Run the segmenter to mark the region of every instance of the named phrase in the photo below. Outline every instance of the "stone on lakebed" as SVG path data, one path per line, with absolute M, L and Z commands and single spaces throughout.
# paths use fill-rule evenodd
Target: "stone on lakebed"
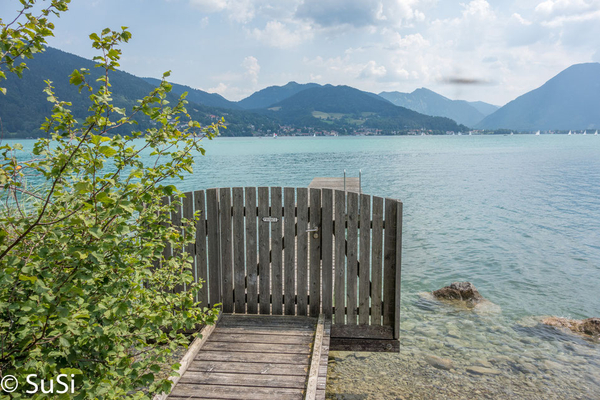
M 587 335 L 592 336 L 600 336 L 600 318 L 590 318 L 582 320 L 575 320 L 566 318 L 558 317 L 549 317 L 542 320 L 543 324 L 559 328 L 566 328 L 575 333 Z
M 433 292 L 434 297 L 438 299 L 449 300 L 456 300 L 465 301 L 467 305 L 473 307 L 484 299 L 480 294 L 472 283 L 468 282 L 454 282 L 449 286 L 447 286 Z

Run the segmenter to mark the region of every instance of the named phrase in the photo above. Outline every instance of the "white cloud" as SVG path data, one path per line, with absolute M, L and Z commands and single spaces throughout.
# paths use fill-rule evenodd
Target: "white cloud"
M 258 81 L 258 77 L 261 68 L 256 58 L 252 56 L 248 56 L 244 58 L 244 59 L 241 65 L 245 68 L 246 72 L 245 74 L 249 77 L 254 85 L 256 85 Z
M 250 31 L 250 35 L 255 39 L 264 43 L 271 47 L 286 49 L 295 47 L 307 40 L 311 39 L 313 36 L 313 32 L 311 28 L 304 24 L 294 24 L 296 29 L 295 30 L 289 29 L 287 25 L 279 21 L 269 21 L 263 30 L 256 28 Z
M 566 15 L 579 14 L 596 11 L 600 6 L 600 1 L 596 0 L 547 0 L 540 3 L 536 6 L 535 11 L 541 14 L 546 15 L 560 14 L 564 16 Z
M 189 0 L 191 6 L 200 11 L 206 13 L 213 13 L 226 11 L 230 19 L 237 22 L 246 23 L 252 20 L 255 15 L 255 8 L 253 0 Z
M 359 78 L 363 79 L 367 78 L 371 78 L 380 79 L 386 76 L 387 72 L 386 68 L 382 65 L 378 65 L 375 61 L 371 60 L 364 66 L 359 75 Z
M 221 11 L 225 9 L 228 3 L 227 0 L 190 0 L 190 4 L 195 8 L 203 12 L 210 13 Z
M 420 0 L 305 0 L 297 7 L 296 17 L 308 20 L 321 27 L 333 27 L 344 25 L 359 28 L 363 27 L 384 25 L 399 26 L 411 21 L 423 21 L 425 17 L 424 13 L 417 8 L 421 2 Z

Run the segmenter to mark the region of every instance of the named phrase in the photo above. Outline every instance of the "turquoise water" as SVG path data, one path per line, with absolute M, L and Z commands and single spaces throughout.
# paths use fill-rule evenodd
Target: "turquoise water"
M 402 349 L 400 355 L 367 354 L 358 358 L 344 353 L 332 353 L 328 390 L 328 398 L 463 398 L 466 389 L 472 398 L 600 398 L 600 344 L 538 325 L 540 317 L 550 315 L 578 318 L 600 317 L 600 136 L 517 135 L 513 136 L 471 136 L 284 138 L 218 139 L 206 142 L 207 155 L 197 159 L 194 175 L 175 183 L 183 191 L 214 187 L 245 186 L 307 186 L 315 176 L 342 176 L 344 168 L 350 176 L 356 176 L 361 168 L 364 193 L 401 199 L 405 204 L 402 279 Z M 471 280 L 482 295 L 501 308 L 481 314 L 441 305 L 421 295 L 456 281 Z M 423 360 L 429 354 L 453 360 L 451 371 L 436 369 Z M 477 365 L 491 368 L 499 374 L 474 375 L 466 370 Z

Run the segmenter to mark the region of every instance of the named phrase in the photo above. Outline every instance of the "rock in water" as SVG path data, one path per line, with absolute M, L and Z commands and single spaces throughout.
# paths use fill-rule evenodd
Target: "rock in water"
M 580 328 L 585 334 L 598 336 L 599 334 L 600 336 L 600 318 L 589 318 L 582 321 Z
M 551 326 L 559 328 L 567 328 L 571 331 L 575 333 L 584 334 L 592 336 L 600 336 L 600 318 L 590 318 L 583 320 L 574 320 L 566 318 L 558 317 L 549 317 L 542 320 L 542 323 Z
M 443 358 L 433 355 L 425 355 L 424 357 L 427 362 L 427 363 L 436 368 L 446 370 L 450 370 L 453 368 L 453 364 L 452 360 Z
M 479 293 L 472 283 L 468 282 L 455 282 L 450 285 L 433 292 L 434 298 L 446 300 L 458 300 L 465 301 L 469 307 L 473 307 L 484 299 Z

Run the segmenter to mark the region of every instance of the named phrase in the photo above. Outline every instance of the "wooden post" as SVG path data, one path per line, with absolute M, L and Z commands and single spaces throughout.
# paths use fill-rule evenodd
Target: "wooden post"
M 285 204 L 284 221 L 284 276 L 285 282 L 284 286 L 285 310 L 285 315 L 295 315 L 296 292 L 295 288 L 296 282 L 295 260 L 296 224 L 295 212 L 296 208 L 295 199 L 295 189 L 288 187 L 284 189 L 284 200 Z
M 372 242 L 371 279 L 371 325 L 381 325 L 381 321 L 382 311 L 381 307 L 382 303 L 382 263 L 383 241 L 383 198 L 373 196 L 373 203 L 372 228 Z
M 256 188 L 252 187 L 246 187 L 245 198 L 246 228 L 246 255 L 247 287 L 247 314 L 258 314 L 258 269 L 257 246 L 257 211 Z
M 352 192 L 348 192 L 347 196 L 348 204 L 348 226 L 347 251 L 347 325 L 357 325 L 357 274 L 358 264 L 357 260 L 358 252 L 358 193 Z
M 208 307 L 208 297 L 209 285 L 207 269 L 207 240 L 206 221 L 205 192 L 202 190 L 194 192 L 195 211 L 200 213 L 199 219 L 196 225 L 196 249 L 195 247 L 196 269 L 196 282 L 202 281 L 202 287 L 198 293 L 197 301 L 200 301 L 202 307 Z
M 325 318 L 331 320 L 332 316 L 333 277 L 333 191 L 330 189 L 322 189 L 322 229 L 321 239 L 322 277 L 322 308 Z
M 271 227 L 271 282 L 272 304 L 272 315 L 281 315 L 283 312 L 283 292 L 282 269 L 282 187 L 271 187 L 271 217 L 273 218 L 270 223 Z
M 335 323 L 341 325 L 346 323 L 345 317 L 346 313 L 345 309 L 346 299 L 346 195 L 344 191 L 336 190 L 335 194 L 335 277 L 334 290 L 335 312 Z
M 244 227 L 244 195 L 242 187 L 235 187 L 233 190 L 233 273 L 234 295 L 234 308 L 236 313 L 245 313 L 246 309 L 245 282 L 246 277 L 244 252 L 245 254 L 244 238 L 245 234 Z
M 208 247 L 208 258 L 209 278 L 210 282 L 209 287 L 209 303 L 211 307 L 221 302 L 221 276 L 220 253 L 219 218 L 218 189 L 207 189 L 207 215 Z
M 371 240 L 371 204 L 369 195 L 360 194 L 360 249 L 359 288 L 359 325 L 369 325 L 370 307 L 369 301 L 370 295 L 370 258 L 371 254 L 370 250 Z
M 269 187 L 258 187 L 258 208 L 259 240 L 259 284 L 260 314 L 270 314 L 270 240 L 269 235 L 270 227 L 268 222 L 264 222 L 261 218 L 269 216 Z
M 297 191 L 297 252 L 297 315 L 307 315 L 308 266 L 308 233 L 306 232 L 308 225 L 308 188 L 298 188 Z
M 310 256 L 310 307 L 310 316 L 317 316 L 320 314 L 321 286 L 321 242 L 322 238 L 321 219 L 321 189 L 310 189 L 310 228 L 315 231 L 308 232 L 308 236 L 310 244 L 309 248 Z

